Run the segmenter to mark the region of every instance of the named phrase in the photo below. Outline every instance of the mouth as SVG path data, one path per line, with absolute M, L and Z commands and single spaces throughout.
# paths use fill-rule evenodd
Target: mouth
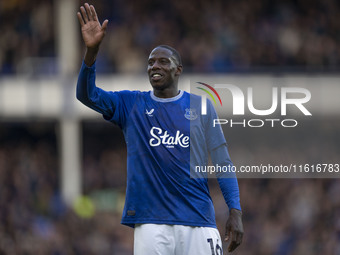
M 150 76 L 153 81 L 157 81 L 162 79 L 163 75 L 159 73 L 154 73 L 150 75 Z

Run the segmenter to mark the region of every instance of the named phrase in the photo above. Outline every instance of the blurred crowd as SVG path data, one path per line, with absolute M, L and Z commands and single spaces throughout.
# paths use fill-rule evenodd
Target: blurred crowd
M 100 19 L 109 19 L 108 32 L 98 59 L 98 72 L 144 72 L 146 64 L 146 59 L 151 49 L 158 44 L 167 44 L 177 48 L 182 55 L 186 71 L 191 72 L 268 71 L 277 71 L 282 70 L 297 71 L 338 71 L 340 66 L 340 20 L 338 16 L 340 9 L 339 1 L 333 0 L 299 0 L 277 1 L 268 0 L 254 1 L 250 0 L 210 1 L 181 0 L 163 1 L 142 0 L 136 1 L 104 0 L 102 1 L 87 1 L 95 6 Z M 42 62 L 34 62 L 34 58 L 48 58 L 43 64 L 50 67 L 41 69 L 45 72 L 55 72 L 56 42 L 55 15 L 54 10 L 55 0 L 1 0 L 0 5 L 0 73 L 9 74 L 24 72 L 28 65 Z M 80 43 L 78 52 L 82 57 L 84 49 Z M 85 0 L 79 0 L 79 5 L 84 4 Z
M 124 140 L 118 127 L 95 122 L 83 123 L 83 193 L 95 206 L 95 211 L 91 214 L 82 214 L 86 207 L 76 210 L 74 206 L 68 206 L 63 202 L 60 191 L 58 139 L 56 134 L 57 123 L 1 123 L 0 128 L 0 254 L 8 255 L 12 254 L 91 255 L 131 255 L 133 244 L 133 229 L 120 225 L 120 220 L 124 197 L 126 177 L 126 155 Z M 295 255 L 306 254 L 313 255 L 322 254 L 333 255 L 340 254 L 340 179 L 239 179 L 245 233 L 243 244 L 232 254 L 273 255 Z M 256 164 L 268 162 L 279 164 L 284 160 L 303 163 L 318 160 L 334 164 L 338 159 L 340 139 L 339 124 L 326 127 L 311 125 L 306 136 L 306 129 L 297 132 L 296 137 L 292 137 L 287 133 L 281 132 L 281 136 L 275 136 L 277 146 L 274 150 L 268 140 L 259 142 L 252 132 L 247 131 L 248 135 L 233 131 L 232 138 L 228 137 L 230 153 L 235 164 Z M 218 228 L 223 236 L 228 210 L 216 180 L 210 179 L 210 190 L 214 201 Z M 97 203 L 95 194 L 100 192 L 105 195 L 112 194 L 104 203 Z M 314 149 L 321 156 L 315 160 Z M 310 149 L 301 150 L 304 145 Z M 315 133 L 324 135 L 315 136 Z
M 57 128 L 56 123 L 43 123 L 39 122 L 34 124 L 30 123 L 1 123 L 0 128 L 0 255 L 28 255 L 32 254 L 41 255 L 66 255 L 126 254 L 131 255 L 131 241 L 134 233 L 128 228 L 120 225 L 120 214 L 115 212 L 98 211 L 91 217 L 82 217 L 82 214 L 78 215 L 73 206 L 67 206 L 62 199 L 61 195 L 59 177 L 60 172 L 58 151 L 55 130 Z M 102 187 L 93 185 L 91 191 Z
M 45 58 L 44 63 L 45 67 L 40 70 L 52 72 L 55 71 L 56 59 L 56 31 L 54 24 L 53 0 L 0 0 L 0 29 L 1 33 L 0 40 L 0 74 L 15 74 L 26 73 L 33 65 L 40 64 L 40 66 Z M 39 59 L 42 61 L 37 61 Z

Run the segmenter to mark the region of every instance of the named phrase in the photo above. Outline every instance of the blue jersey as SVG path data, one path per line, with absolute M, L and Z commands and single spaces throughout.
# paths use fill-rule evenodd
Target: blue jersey
M 107 92 L 95 86 L 95 67 L 87 67 L 83 64 L 78 81 L 77 96 L 83 103 L 102 114 L 104 118 L 120 126 L 123 131 L 127 147 L 127 184 L 125 205 L 122 218 L 122 224 L 133 226 L 138 223 L 173 224 L 195 226 L 216 227 L 214 208 L 209 192 L 207 178 L 190 178 L 190 165 L 204 166 L 208 165 L 208 156 L 211 151 L 226 143 L 225 139 L 220 127 L 213 127 L 211 120 L 218 117 L 211 103 L 207 103 L 207 115 L 200 115 L 200 97 L 182 91 L 176 96 L 172 98 L 157 98 L 152 91 L 146 92 L 132 91 Z M 236 198 L 229 201 L 229 206 L 240 210 L 237 186 Z

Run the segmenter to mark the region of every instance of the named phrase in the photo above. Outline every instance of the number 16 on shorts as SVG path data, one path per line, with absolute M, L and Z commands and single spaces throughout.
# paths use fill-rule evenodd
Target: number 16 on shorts
M 216 239 L 216 245 L 214 242 L 212 238 L 208 238 L 207 241 L 210 245 L 211 251 L 211 255 L 223 255 L 223 251 L 221 246 L 218 243 L 218 241 L 220 240 Z

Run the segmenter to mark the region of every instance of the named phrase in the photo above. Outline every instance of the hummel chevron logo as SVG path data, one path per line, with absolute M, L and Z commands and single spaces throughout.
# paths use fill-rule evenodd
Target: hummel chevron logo
M 146 114 L 151 117 L 152 115 L 153 117 L 152 113 L 153 115 L 154 109 L 151 109 L 149 112 L 146 108 Z

